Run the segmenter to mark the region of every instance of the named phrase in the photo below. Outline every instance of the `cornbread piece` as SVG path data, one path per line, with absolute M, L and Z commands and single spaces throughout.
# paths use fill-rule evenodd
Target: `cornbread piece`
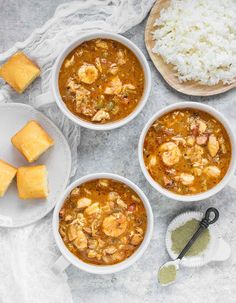
M 13 88 L 19 93 L 21 93 L 40 75 L 40 71 L 39 67 L 28 58 L 25 54 L 21 52 L 18 52 L 12 56 L 5 64 L 0 67 L 0 77 L 1 77 Z
M 17 185 L 19 197 L 22 199 L 27 199 L 46 198 L 48 195 L 47 174 L 47 170 L 45 165 L 41 165 L 37 166 L 27 167 L 22 167 L 18 168 L 17 173 Z
M 27 123 L 23 128 L 12 137 L 11 141 L 13 145 L 17 148 L 30 163 L 33 162 L 39 158 L 48 148 L 54 144 L 54 141 L 36 121 L 32 120 Z
M 1 160 L 0 161 L 0 197 L 3 197 L 6 192 L 8 188 L 15 176 L 17 171 L 17 169 L 11 165 Z

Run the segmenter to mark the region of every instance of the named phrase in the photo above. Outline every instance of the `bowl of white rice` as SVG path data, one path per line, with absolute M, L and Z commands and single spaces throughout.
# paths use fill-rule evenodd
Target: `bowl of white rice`
M 220 93 L 230 89 L 236 86 L 236 0 L 158 0 L 153 8 L 147 23 L 145 37 L 147 48 L 152 59 L 157 68 L 167 82 L 178 91 L 192 95 L 211 95 Z

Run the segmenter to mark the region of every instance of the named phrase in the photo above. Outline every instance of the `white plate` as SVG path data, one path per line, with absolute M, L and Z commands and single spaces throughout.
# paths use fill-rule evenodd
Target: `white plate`
M 35 222 L 47 215 L 54 207 L 57 199 L 64 190 L 67 185 L 69 179 L 71 168 L 71 153 L 67 141 L 59 129 L 44 115 L 30 106 L 17 103 L 0 105 L 0 158 L 16 167 L 31 165 L 46 164 L 48 172 L 49 188 L 50 193 L 47 199 L 22 200 L 18 198 L 18 194 L 15 180 L 13 181 L 4 197 L 0 198 L 0 226 L 5 227 L 21 227 Z M 11 137 L 25 125 L 30 120 L 34 120 L 38 121 L 54 140 L 55 144 L 35 162 L 30 165 L 24 158 L 14 147 L 11 143 Z

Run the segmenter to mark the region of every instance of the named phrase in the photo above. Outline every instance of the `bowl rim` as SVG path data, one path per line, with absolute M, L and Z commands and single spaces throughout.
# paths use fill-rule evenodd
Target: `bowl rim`
M 150 203 L 148 199 L 141 189 L 134 183 L 128 179 L 119 175 L 110 173 L 92 173 L 94 174 L 89 174 L 77 179 L 73 183 L 68 186 L 62 195 L 61 195 L 56 204 L 53 215 L 53 230 L 54 238 L 59 249 L 63 256 L 72 264 L 78 268 L 84 271 L 95 274 L 109 274 L 117 272 L 126 269 L 140 259 L 143 254 L 146 250 L 149 244 L 152 237 L 153 232 L 153 228 L 154 222 L 152 209 Z M 73 188 L 79 185 L 92 180 L 100 179 L 101 178 L 106 178 L 115 180 L 124 183 L 133 189 L 140 197 L 143 202 L 146 211 L 147 217 L 147 227 L 145 235 L 143 241 L 137 250 L 128 258 L 121 262 L 114 265 L 107 265 L 105 266 L 89 264 L 82 261 L 70 252 L 66 247 L 60 235 L 58 230 L 59 222 L 59 212 L 66 198 Z
M 132 120 L 141 112 L 145 105 L 147 101 L 150 94 L 151 86 L 151 73 L 149 65 L 144 55 L 140 49 L 133 42 L 121 35 L 115 33 L 103 31 L 91 31 L 93 32 L 84 33 L 78 38 L 73 41 L 66 47 L 63 50 L 59 55 L 56 60 L 53 67 L 51 79 L 51 86 L 52 92 L 58 106 L 63 113 L 71 120 L 75 123 L 83 127 L 94 130 L 99 130 L 103 131 L 118 128 L 128 123 Z M 79 117 L 75 115 L 68 109 L 63 101 L 59 92 L 58 85 L 58 77 L 62 64 L 69 53 L 82 43 L 96 38 L 100 38 L 109 39 L 116 41 L 122 44 L 128 48 L 134 53 L 141 65 L 144 73 L 144 91 L 142 96 L 140 100 L 134 110 L 127 116 L 120 120 L 115 121 L 110 123 L 100 124 L 95 124 L 91 122 L 84 120 Z
M 205 104 L 193 102 L 179 102 L 170 105 L 156 112 L 148 121 L 145 125 L 141 133 L 138 146 L 138 154 L 139 162 L 142 171 L 145 177 L 150 184 L 159 192 L 165 196 L 174 200 L 186 202 L 190 202 L 203 200 L 208 198 L 214 195 L 224 188 L 228 184 L 234 173 L 236 169 L 236 145 L 235 136 L 231 127 L 228 121 L 221 113 L 211 106 Z M 206 112 L 214 117 L 221 122 L 230 138 L 231 146 L 231 159 L 229 167 L 227 172 L 222 180 L 215 186 L 209 190 L 198 194 L 188 195 L 182 195 L 176 194 L 168 190 L 163 187 L 153 179 L 146 168 L 143 157 L 143 146 L 146 135 L 148 130 L 155 120 L 167 113 L 177 109 L 181 110 L 186 108 L 195 109 Z

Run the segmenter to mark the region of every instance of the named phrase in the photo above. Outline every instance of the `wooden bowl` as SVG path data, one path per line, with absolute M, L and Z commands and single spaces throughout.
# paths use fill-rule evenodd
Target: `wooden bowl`
M 155 21 L 160 15 L 160 13 L 163 8 L 167 8 L 170 4 L 171 0 L 157 0 L 152 9 L 148 18 L 145 30 L 145 39 L 146 47 L 151 58 L 153 62 L 157 69 L 165 80 L 171 87 L 180 92 L 188 95 L 199 96 L 210 96 L 222 93 L 232 89 L 236 87 L 236 78 L 234 82 L 228 85 L 225 85 L 222 83 L 212 86 L 203 85 L 198 83 L 199 82 L 191 81 L 181 82 L 179 81 L 173 68 L 173 65 L 165 63 L 161 56 L 152 52 L 155 42 L 152 34 L 156 27 L 154 25 Z

